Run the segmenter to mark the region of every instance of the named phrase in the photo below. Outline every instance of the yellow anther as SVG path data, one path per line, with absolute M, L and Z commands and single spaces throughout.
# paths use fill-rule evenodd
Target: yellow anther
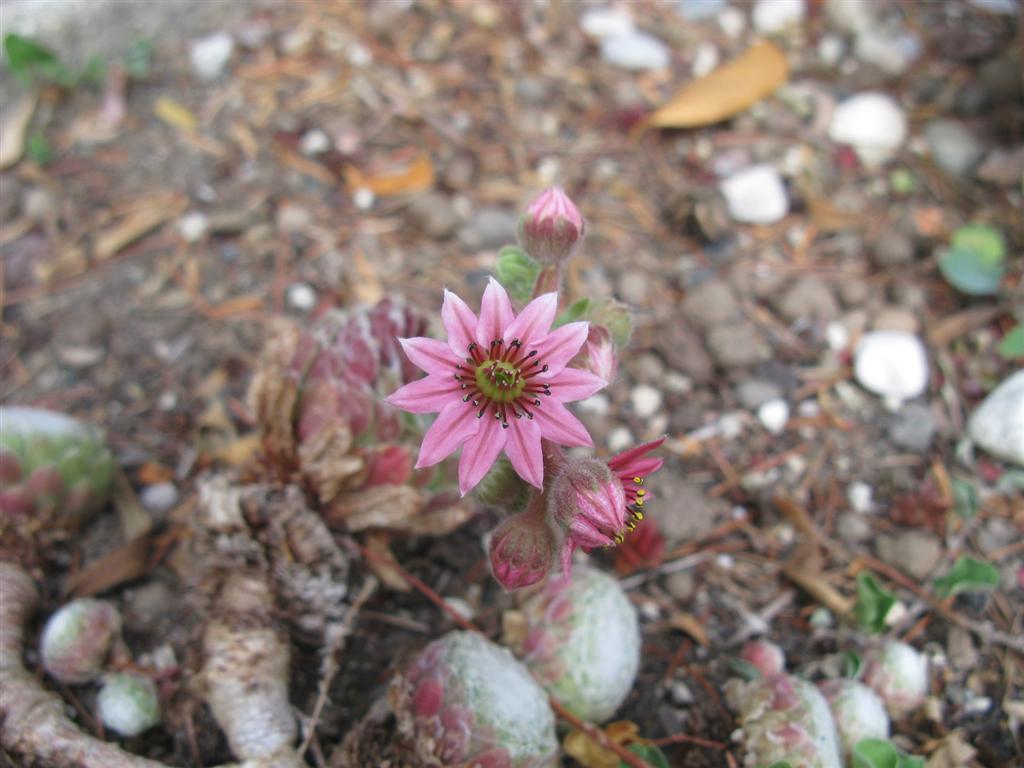
M 646 493 L 645 489 L 640 489 L 636 491 L 637 496 L 640 497 L 644 496 Z
M 642 498 L 637 498 L 636 502 L 635 502 L 638 507 L 642 507 L 644 504 L 644 499 Z
M 640 485 L 644 484 L 643 483 L 643 478 L 639 476 L 635 476 L 633 479 L 635 484 Z
M 616 544 L 622 544 L 625 538 L 623 534 L 620 533 L 615 535 L 614 539 Z
M 638 510 L 633 510 L 633 518 L 637 521 L 642 521 L 644 518 L 644 513 Z

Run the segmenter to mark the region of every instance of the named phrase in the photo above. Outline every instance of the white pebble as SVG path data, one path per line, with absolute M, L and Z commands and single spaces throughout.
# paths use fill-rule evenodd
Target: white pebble
M 631 390 L 630 398 L 634 413 L 641 418 L 649 418 L 655 414 L 661 407 L 663 398 L 661 392 L 657 389 L 648 385 L 638 385 Z
M 721 182 L 720 187 L 725 197 L 730 214 L 736 221 L 758 224 L 767 224 L 776 222 L 785 217 L 789 209 L 788 197 L 780 175 L 776 169 L 769 165 L 763 164 L 748 168 L 738 172 Z
M 867 29 L 858 34 L 855 42 L 854 51 L 857 58 L 866 63 L 874 65 L 887 74 L 894 76 L 904 73 L 919 55 L 921 47 L 917 38 L 907 33 L 896 33 L 875 29 Z
M 900 106 L 888 95 L 875 92 L 865 92 L 846 99 L 835 108 L 829 128 L 829 137 L 835 142 L 852 146 L 861 161 L 868 166 L 881 165 L 892 157 L 905 140 L 907 133 L 906 119 Z
M 196 76 L 203 80 L 210 81 L 218 79 L 223 73 L 234 49 L 234 42 L 231 36 L 223 32 L 219 32 L 193 42 L 190 52 L 190 58 L 192 69 Z
M 827 343 L 830 349 L 835 352 L 839 352 L 844 350 L 848 347 L 850 340 L 850 333 L 846 326 L 840 321 L 832 321 L 826 327 L 825 335 Z
M 866 389 L 883 397 L 886 407 L 896 411 L 904 401 L 916 397 L 925 391 L 928 381 L 928 367 L 927 354 L 923 344 L 916 335 L 898 331 L 873 331 L 863 336 L 854 353 L 854 374 L 858 382 Z
M 577 409 L 582 413 L 589 413 L 602 416 L 607 414 L 610 409 L 610 404 L 607 396 L 599 393 L 576 403 Z
M 145 509 L 152 512 L 159 513 L 167 512 L 177 504 L 179 496 L 176 486 L 170 482 L 160 482 L 145 487 L 140 494 L 140 501 Z
M 987 452 L 1004 460 L 1024 466 L 1024 368 L 1009 377 L 990 393 L 972 415 L 968 423 L 968 433 L 971 439 Z
M 373 205 L 375 201 L 375 196 L 372 190 L 368 188 L 361 187 L 354 192 L 353 197 L 353 202 L 357 209 L 364 211 L 369 210 Z
M 590 9 L 580 17 L 580 25 L 585 34 L 598 39 L 603 39 L 608 37 L 621 36 L 634 32 L 635 28 L 632 16 L 624 10 L 612 8 Z
M 619 452 L 624 450 L 632 445 L 634 441 L 633 436 L 627 427 L 617 427 L 610 432 L 607 438 L 608 449 L 614 452 Z
M 847 491 L 847 499 L 850 506 L 853 511 L 859 513 L 867 513 L 872 511 L 874 506 L 873 497 L 873 490 L 871 486 L 865 482 L 861 481 L 855 481 L 848 486 Z
M 604 38 L 601 42 L 601 55 L 604 60 L 616 66 L 635 71 L 657 70 L 666 68 L 670 61 L 670 53 L 666 45 L 656 38 L 645 33 L 634 31 L 627 34 Z
M 287 301 L 290 307 L 298 311 L 307 312 L 313 309 L 316 304 L 317 298 L 315 289 L 305 283 L 292 283 L 287 290 Z
M 209 220 L 207 216 L 200 212 L 193 211 L 187 213 L 180 218 L 178 222 L 178 231 L 182 238 L 187 242 L 192 243 L 197 242 L 207 233 L 209 226 Z
M 797 26 L 803 21 L 806 10 L 804 0 L 758 0 L 752 11 L 752 22 L 755 29 L 760 32 L 766 34 L 778 33 Z
M 820 40 L 818 46 L 818 55 L 821 60 L 826 66 L 833 67 L 837 65 L 842 57 L 844 50 L 844 45 L 842 40 L 839 36 L 832 34 L 826 34 Z
M 731 7 L 727 7 L 720 15 L 718 19 L 719 24 L 724 34 L 731 39 L 738 39 L 743 33 L 746 26 L 746 17 L 739 9 Z
M 758 409 L 757 414 L 758 418 L 764 427 L 771 433 L 775 435 L 782 434 L 785 430 L 789 417 L 789 407 L 786 401 L 780 398 L 765 401 Z
M 313 129 L 306 132 L 303 136 L 300 143 L 300 149 L 301 153 L 307 156 L 314 156 L 319 155 L 327 151 L 331 145 L 330 139 L 324 131 L 317 129 Z
M 718 50 L 715 45 L 707 41 L 702 41 L 695 49 L 691 66 L 691 73 L 696 78 L 702 77 L 708 74 L 718 66 L 720 60 L 720 56 Z

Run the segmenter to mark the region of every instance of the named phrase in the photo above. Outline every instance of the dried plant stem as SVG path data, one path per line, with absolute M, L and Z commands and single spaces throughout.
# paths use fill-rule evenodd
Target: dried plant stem
M 83 733 L 64 715 L 64 702 L 55 694 L 45 690 L 34 676 L 26 670 L 22 662 L 24 626 L 38 603 L 38 593 L 30 576 L 17 564 L 2 562 L 0 566 L 0 699 L 0 741 L 4 749 L 44 763 L 52 768 L 168 768 L 164 764 L 131 754 L 112 744 Z

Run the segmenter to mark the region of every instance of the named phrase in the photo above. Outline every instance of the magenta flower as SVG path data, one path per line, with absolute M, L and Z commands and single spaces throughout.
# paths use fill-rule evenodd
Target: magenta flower
M 541 261 L 560 261 L 570 255 L 585 233 L 585 225 L 582 215 L 561 187 L 551 187 L 540 194 L 529 205 L 519 224 L 519 235 L 520 243 L 529 255 Z
M 592 373 L 567 367 L 588 336 L 588 322 L 573 322 L 551 331 L 557 310 L 557 294 L 549 293 L 534 299 L 516 316 L 506 290 L 492 278 L 484 293 L 479 317 L 453 292 L 445 291 L 441 317 L 448 335 L 447 342 L 421 337 L 400 340 L 408 359 L 429 375 L 404 386 L 387 398 L 389 404 L 413 413 L 440 413 L 424 437 L 416 468 L 433 466 L 462 446 L 459 468 L 459 487 L 463 495 L 476 486 L 504 450 L 517 474 L 536 488 L 543 489 L 544 473 L 541 439 L 563 446 L 592 446 L 592 439 L 583 425 L 563 404 L 585 398 L 603 388 L 607 382 Z
M 625 494 L 627 507 L 632 510 L 635 521 L 643 520 L 643 504 L 651 498 L 649 491 L 643 487 L 644 478 L 655 472 L 663 466 L 665 460 L 645 455 L 658 448 L 664 443 L 666 438 L 662 437 L 618 454 L 608 461 L 608 466 L 616 475 L 622 484 Z

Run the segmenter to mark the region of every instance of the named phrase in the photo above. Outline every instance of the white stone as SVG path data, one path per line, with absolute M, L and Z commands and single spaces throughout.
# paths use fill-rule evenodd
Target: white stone
M 1024 466 L 1024 368 L 1009 377 L 990 393 L 972 415 L 968 423 L 968 433 L 971 439 L 987 452 L 1002 459 Z
M 608 449 L 616 453 L 624 450 L 632 445 L 634 441 L 633 436 L 629 429 L 625 427 L 617 427 L 610 432 L 607 439 Z
M 190 52 L 190 61 L 194 74 L 202 80 L 209 81 L 218 79 L 223 73 L 230 59 L 234 49 L 234 40 L 230 35 L 224 32 L 219 32 L 193 42 Z
M 758 0 L 752 11 L 752 24 L 757 31 L 766 34 L 778 33 L 797 26 L 803 21 L 806 11 L 804 0 Z
M 691 66 L 691 73 L 696 78 L 702 77 L 708 74 L 718 66 L 720 60 L 720 56 L 718 50 L 715 45 L 707 41 L 702 41 L 695 49 Z
M 899 331 L 873 331 L 863 336 L 854 353 L 854 375 L 858 382 L 866 389 L 883 397 L 887 406 L 895 411 L 903 401 L 916 397 L 925 391 L 928 381 L 928 366 L 927 355 L 924 345 L 916 335 Z
M 641 418 L 649 418 L 655 414 L 660 408 L 663 400 L 661 392 L 657 389 L 648 385 L 638 385 L 631 390 L 630 399 L 634 413 Z
M 580 17 L 580 25 L 585 34 L 598 39 L 627 35 L 636 31 L 632 16 L 624 10 L 612 8 L 589 9 Z
M 907 124 L 903 110 L 889 95 L 875 92 L 866 92 L 849 97 L 835 108 L 829 128 L 829 137 L 835 142 L 852 146 L 863 163 L 868 166 L 881 165 L 892 157 L 905 140 L 907 133 Z
M 307 156 L 315 156 L 323 153 L 330 149 L 331 143 L 330 139 L 324 131 L 317 129 L 313 129 L 306 132 L 303 136 L 300 142 L 300 149 L 301 153 Z
M 209 226 L 209 219 L 205 214 L 196 211 L 192 211 L 183 215 L 178 222 L 178 231 L 182 238 L 187 242 L 191 243 L 198 242 L 207 233 Z
M 826 34 L 820 40 L 818 46 L 818 55 L 821 60 L 826 66 L 833 67 L 837 65 L 842 57 L 844 50 L 844 45 L 842 40 L 839 36 L 832 34 Z
M 929 122 L 925 127 L 923 133 L 932 157 L 936 164 L 952 176 L 962 177 L 968 175 L 982 159 L 985 153 L 985 148 L 972 131 L 958 121 L 946 119 L 939 119 Z
M 307 312 L 313 309 L 316 304 L 317 298 L 315 289 L 305 283 L 292 283 L 287 290 L 287 301 L 290 307 L 299 311 Z
M 740 222 L 760 224 L 774 223 L 785 217 L 789 209 L 788 197 L 780 175 L 776 169 L 769 165 L 757 165 L 738 172 L 721 182 L 720 187 L 725 197 L 731 217 Z
M 731 39 L 738 39 L 743 33 L 746 26 L 746 17 L 738 8 L 729 7 L 722 12 L 718 19 L 719 24 L 724 34 Z
M 140 501 L 145 509 L 152 512 L 159 513 L 167 512 L 177 504 L 179 497 L 179 493 L 173 482 L 160 482 L 145 487 L 140 494 Z
M 353 192 L 353 202 L 357 209 L 364 211 L 369 210 L 373 205 L 375 201 L 375 196 L 373 191 L 369 188 L 361 187 Z
M 668 47 L 658 39 L 645 33 L 635 31 L 627 34 L 604 38 L 601 42 L 601 55 L 604 60 L 616 66 L 635 71 L 657 70 L 666 68 L 670 61 L 670 53 Z
M 854 53 L 859 60 L 865 63 L 874 65 L 887 74 L 894 76 L 903 74 L 920 54 L 921 48 L 919 40 L 911 34 L 902 32 L 891 32 L 869 28 L 858 34 L 854 46 Z
M 763 403 L 758 409 L 757 414 L 758 418 L 763 426 L 771 433 L 775 435 L 782 434 L 785 430 L 789 417 L 790 410 L 787 402 L 780 398 L 776 398 Z
M 874 506 L 873 495 L 873 489 L 868 483 L 861 481 L 855 481 L 848 486 L 847 491 L 847 500 L 852 510 L 858 513 L 867 513 L 872 511 Z
M 830 20 L 839 29 L 846 32 L 857 33 L 874 27 L 876 23 L 877 0 L 826 0 L 826 12 Z
M 848 347 L 850 340 L 850 334 L 845 324 L 840 321 L 832 321 L 826 327 L 825 335 L 827 343 L 830 349 L 835 352 L 839 352 L 844 350 Z
M 602 416 L 607 415 L 610 409 L 610 404 L 607 396 L 603 394 L 599 393 L 576 403 L 577 410 L 582 413 L 589 413 Z

